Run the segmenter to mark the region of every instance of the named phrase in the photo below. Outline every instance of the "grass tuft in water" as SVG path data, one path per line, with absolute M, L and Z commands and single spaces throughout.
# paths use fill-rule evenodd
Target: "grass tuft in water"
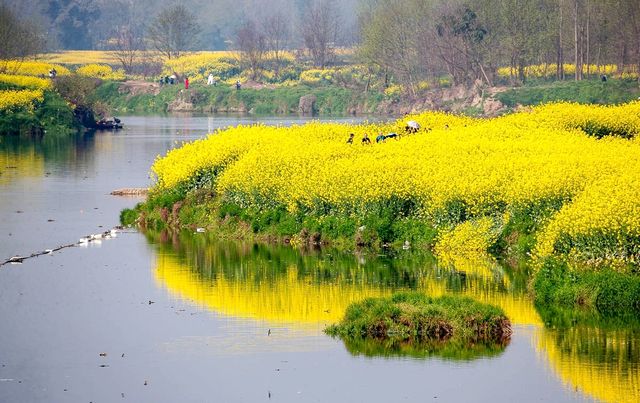
M 491 341 L 502 342 L 511 336 L 511 323 L 500 308 L 479 302 L 467 297 L 457 296 L 443 296 L 435 298 L 419 293 L 398 293 L 388 298 L 371 298 L 352 304 L 348 307 L 342 322 L 328 327 L 325 331 L 329 335 L 353 341 L 357 338 L 407 343 L 431 341 L 474 344 L 483 341 Z

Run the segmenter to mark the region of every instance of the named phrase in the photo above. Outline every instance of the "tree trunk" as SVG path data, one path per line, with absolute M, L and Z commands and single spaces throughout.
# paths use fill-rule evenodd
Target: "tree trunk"
M 581 46 L 580 42 L 579 27 L 579 7 L 578 0 L 574 0 L 574 52 L 575 74 L 575 80 L 578 81 L 582 79 L 581 53 L 580 50 Z
M 585 60 L 587 68 L 587 77 L 589 77 L 590 73 L 590 33 L 589 29 L 590 25 L 590 4 L 589 0 L 587 0 L 587 12 L 586 27 L 585 50 L 586 56 Z
M 640 85 L 640 29 L 638 29 L 637 32 L 637 45 L 636 43 L 637 49 L 637 68 L 636 73 L 638 76 L 638 82 Z
M 626 42 L 623 37 L 622 39 L 621 46 L 619 55 L 620 59 L 618 63 L 618 73 L 620 77 L 623 75 L 626 62 L 627 46 Z
M 556 69 L 557 67 L 557 78 L 560 80 L 564 80 L 565 76 L 563 67 L 564 63 L 563 46 L 562 40 L 563 36 L 563 0 L 559 0 L 559 27 L 558 31 L 557 52 Z
M 518 79 L 523 85 L 525 82 L 525 63 L 523 58 L 519 57 L 518 60 L 518 64 L 517 68 L 518 74 Z

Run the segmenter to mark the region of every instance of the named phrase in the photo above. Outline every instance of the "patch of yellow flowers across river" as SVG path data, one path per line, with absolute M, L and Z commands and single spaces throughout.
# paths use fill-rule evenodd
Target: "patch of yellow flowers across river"
M 284 205 L 290 212 L 303 211 L 355 214 L 386 200 L 409 200 L 419 207 L 417 218 L 434 221 L 438 214 L 454 205 L 464 205 L 465 221 L 442 226 L 437 247 L 440 251 L 467 249 L 481 250 L 489 246 L 513 212 L 527 206 L 534 208 L 548 201 L 559 201 L 562 207 L 546 219 L 537 235 L 535 256 L 546 257 L 560 252 L 572 256 L 587 253 L 588 258 L 638 264 L 637 243 L 640 232 L 640 101 L 617 106 L 592 106 L 564 103 L 550 104 L 491 119 L 476 119 L 435 112 L 406 117 L 395 122 L 354 125 L 316 122 L 293 127 L 241 126 L 216 132 L 201 140 L 184 144 L 156 160 L 151 170 L 157 176 L 154 192 L 179 186 L 194 187 L 195 179 L 208 175 L 218 194 L 241 206 L 265 208 Z M 416 120 L 422 128 L 415 134 L 404 134 L 407 120 Z M 399 133 L 398 137 L 375 143 L 378 133 Z M 366 132 L 373 144 L 363 144 L 360 140 Z M 356 135 L 352 145 L 345 142 L 351 132 Z M 604 240 L 614 240 L 614 249 Z

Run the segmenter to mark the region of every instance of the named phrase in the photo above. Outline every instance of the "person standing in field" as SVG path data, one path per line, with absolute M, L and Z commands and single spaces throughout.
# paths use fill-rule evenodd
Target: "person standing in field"
M 209 86 L 214 84 L 214 77 L 212 73 L 211 72 L 208 76 L 207 82 L 207 86 L 208 84 Z
M 347 144 L 353 144 L 354 134 L 355 133 L 350 133 L 349 137 L 347 141 Z
M 371 142 L 370 138 L 369 138 L 367 133 L 365 133 L 362 139 L 362 144 L 365 145 L 370 145 L 371 143 Z
M 189 81 L 188 77 L 185 77 L 185 82 L 184 80 L 185 88 L 186 89 L 188 90 L 189 88 Z

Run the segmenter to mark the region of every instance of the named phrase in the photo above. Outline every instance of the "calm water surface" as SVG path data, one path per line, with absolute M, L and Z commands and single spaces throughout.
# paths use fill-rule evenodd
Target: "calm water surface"
M 390 256 L 341 254 L 326 250 L 301 252 L 288 248 L 217 242 L 203 234 L 142 234 L 131 232 L 85 247 L 77 247 L 0 268 L 0 402 L 298 402 L 495 401 L 499 402 L 640 401 L 640 338 L 638 325 L 538 312 L 525 295 L 527 277 L 491 261 L 455 262 L 455 266 L 439 264 L 432 256 L 406 252 Z M 82 236 L 117 226 L 119 210 L 141 201 L 135 198 L 119 198 L 108 195 L 115 188 L 149 186 L 148 170 L 154 159 L 182 141 L 196 139 L 217 128 L 251 122 L 243 118 L 200 117 L 126 117 L 126 130 L 35 143 L 0 138 L 0 259 L 75 242 Z M 337 321 L 350 301 L 410 289 L 434 294 L 459 293 L 502 306 L 514 323 L 515 331 L 510 343 L 495 348 L 388 350 L 369 345 L 346 345 L 321 333 L 326 324 Z M 260 119 L 267 124 L 292 124 L 295 119 Z

